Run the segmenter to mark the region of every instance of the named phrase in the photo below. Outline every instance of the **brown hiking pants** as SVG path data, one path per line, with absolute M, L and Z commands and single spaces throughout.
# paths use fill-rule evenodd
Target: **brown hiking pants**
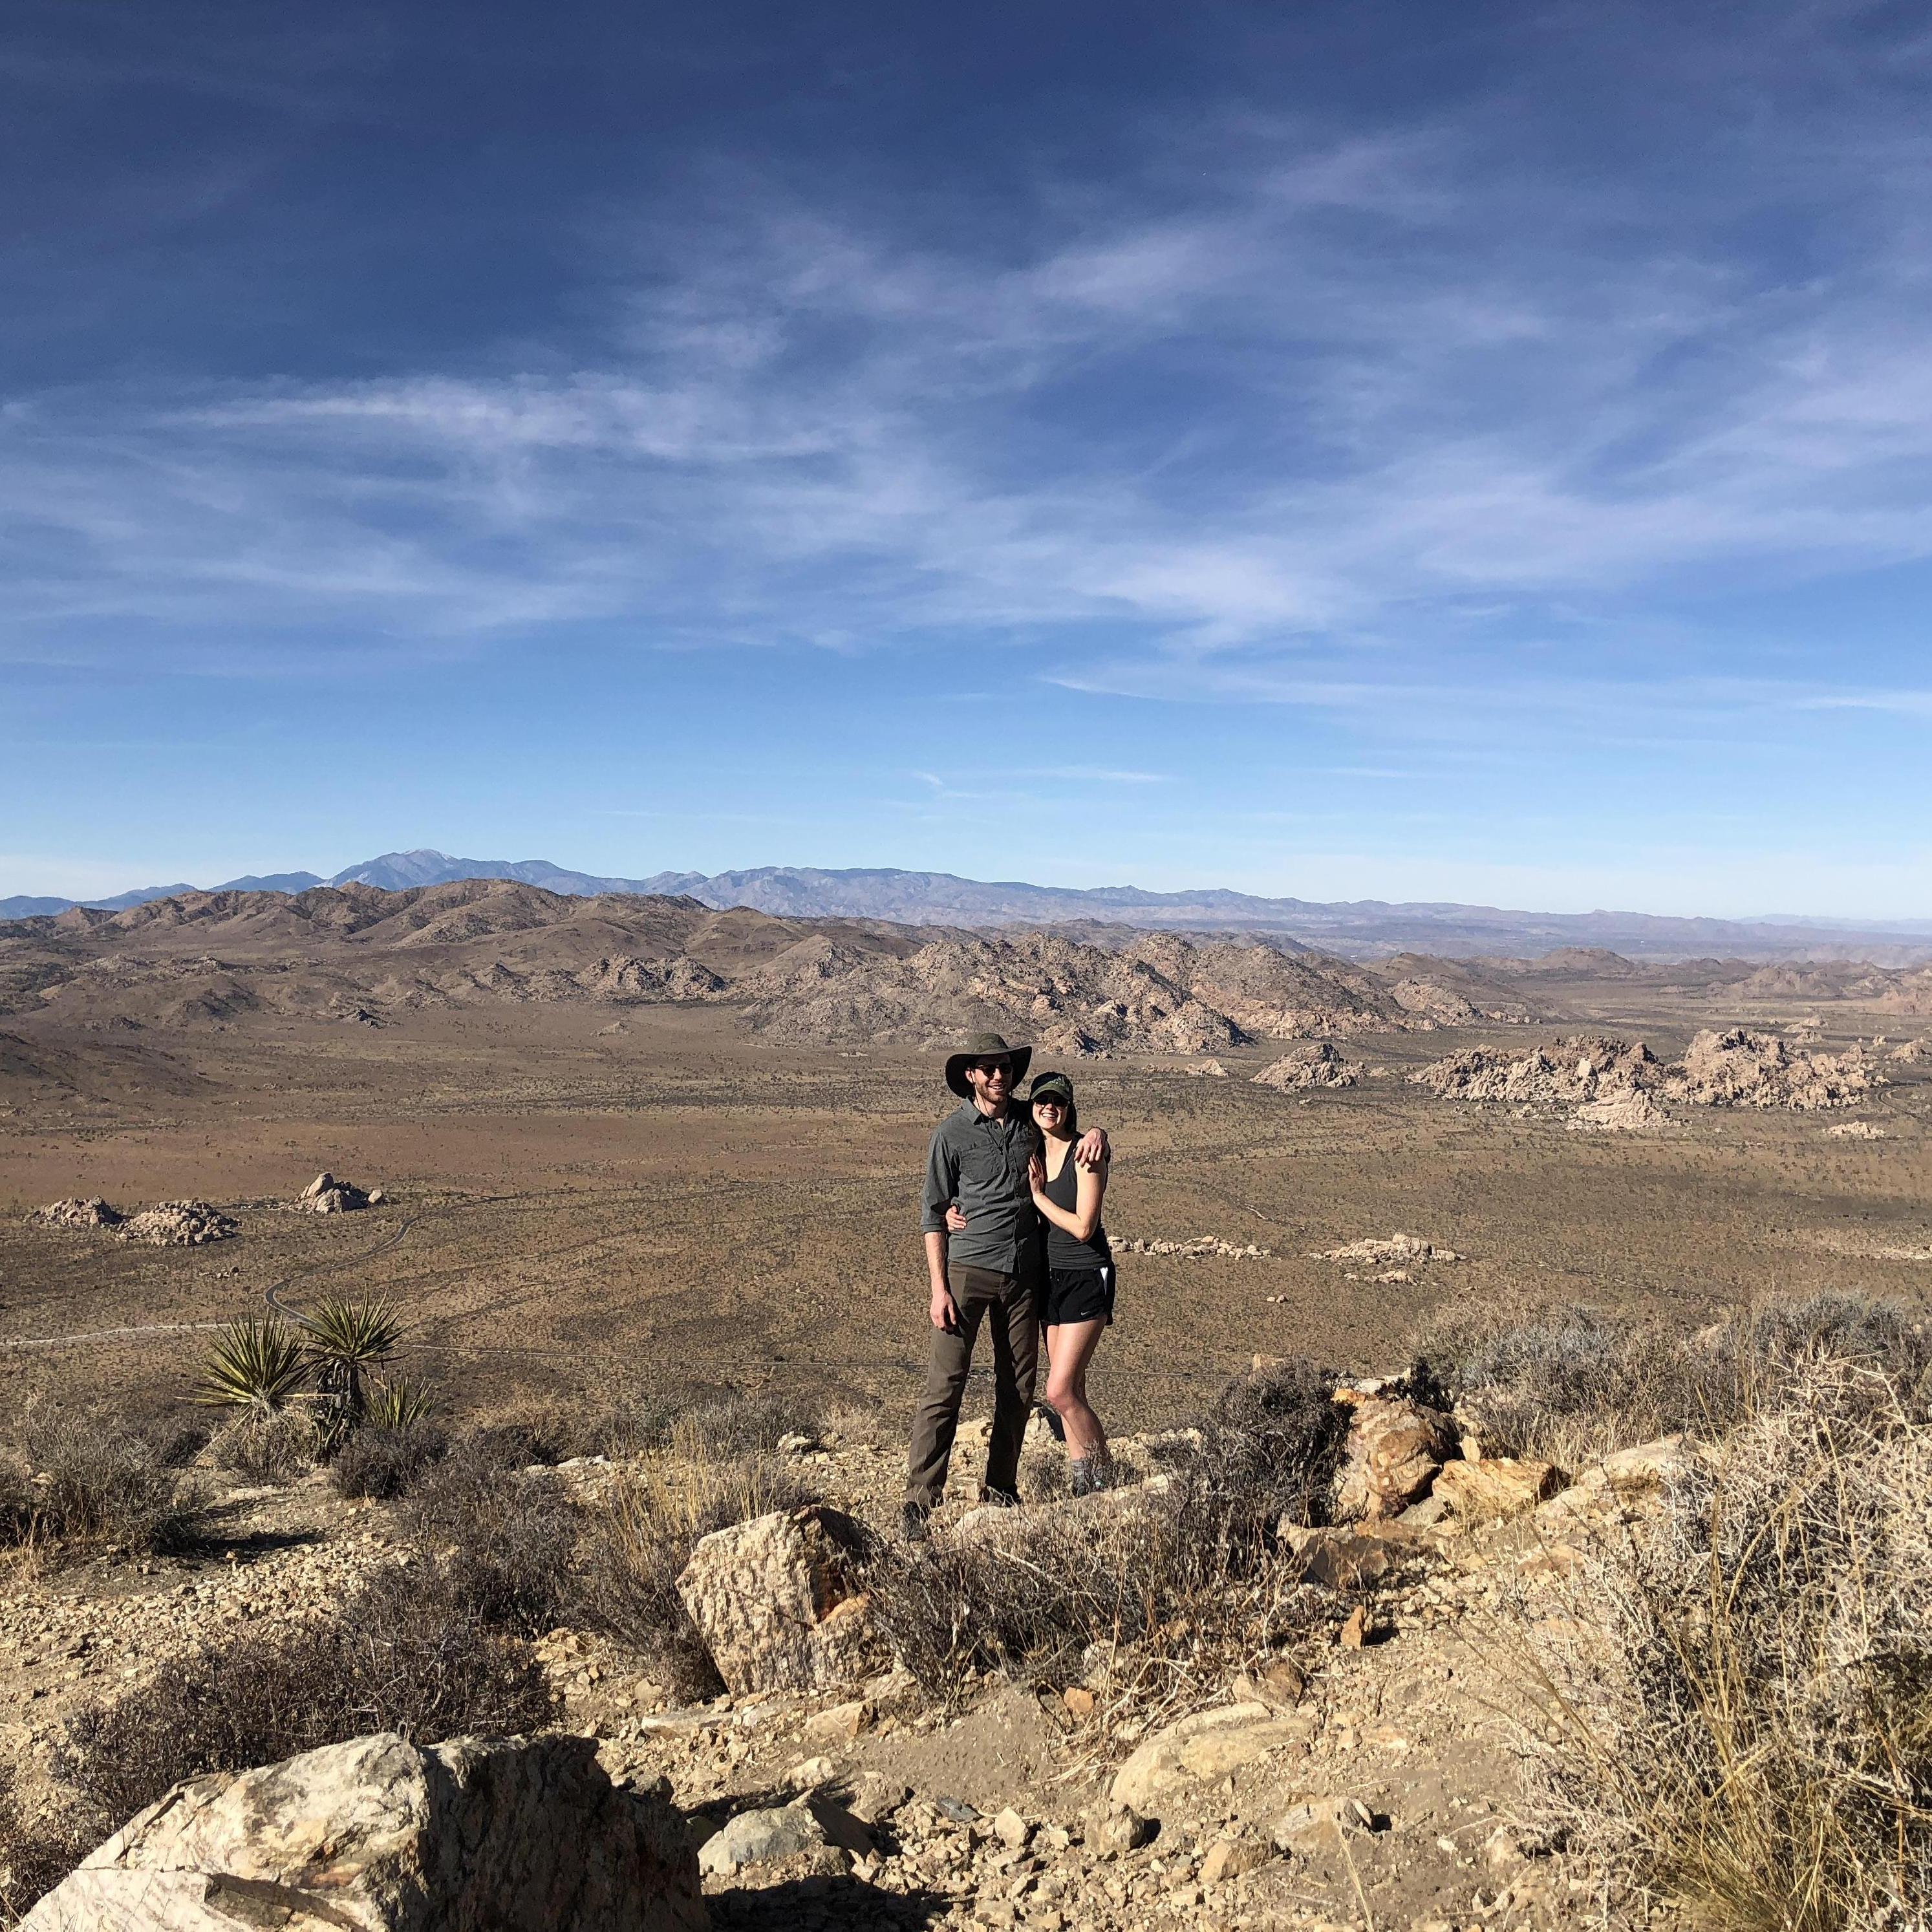
M 958 1328 L 950 1333 L 934 1328 L 924 1389 L 914 1417 L 908 1463 L 907 1500 L 930 1509 L 943 1496 L 976 1340 L 982 1322 L 990 1328 L 994 1352 L 995 1402 L 985 1478 L 987 1489 L 1012 1492 L 1016 1487 L 1021 1449 L 1034 1401 L 1039 1340 L 1039 1284 L 1033 1273 L 1019 1276 L 956 1264 L 948 1269 L 948 1282 L 958 1314 Z

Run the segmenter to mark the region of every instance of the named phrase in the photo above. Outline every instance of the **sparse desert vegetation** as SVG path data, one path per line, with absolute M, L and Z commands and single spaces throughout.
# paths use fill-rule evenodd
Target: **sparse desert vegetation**
M 1921 1271 L 1932 1246 L 1922 1059 L 1875 1039 L 1902 977 L 1740 986 L 1590 961 L 1514 976 L 1521 1011 L 1482 1021 L 1484 973 L 1352 966 L 1384 1028 L 1283 1046 L 1261 1036 L 1215 1045 L 1220 1080 L 1179 1052 L 1074 1060 L 1083 1113 L 1114 1132 L 1121 1311 L 1095 1378 L 1127 1482 L 1100 1498 L 1068 1496 L 1056 1444 L 1030 1442 L 1018 1510 L 976 1510 L 977 1426 L 969 1423 L 932 1544 L 894 1540 L 904 1414 L 922 1342 L 910 1204 L 938 1097 L 932 1063 L 892 1044 L 784 1044 L 694 974 L 635 982 L 616 1033 L 595 992 L 401 1006 L 375 1026 L 247 1006 L 130 1033 L 92 1010 L 25 1015 L 1 1094 L 0 1375 L 10 1405 L 0 1465 L 0 1681 L 14 1692 L 0 1883 L 10 1911 L 172 1778 L 265 1762 L 386 1726 L 422 1744 L 464 1729 L 582 1732 L 620 1781 L 664 1786 L 706 1846 L 713 1922 L 1040 1925 L 1583 1924 L 1654 1912 L 1702 1924 L 1890 1931 L 1924 1906 L 1921 1511 L 1931 1351 Z M 234 1232 L 173 1246 L 122 1241 L 110 1202 L 203 1202 Z M 1586 1110 L 1634 1096 L 1666 1108 L 1670 1133 L 1568 1132 Z M 1720 1106 L 1670 1090 L 1700 1052 L 1757 1069 Z M 343 1169 L 384 1180 L 356 1213 L 286 1211 Z M 425 971 L 442 947 L 502 946 L 488 926 L 410 947 Z M 1804 1102 L 1819 1095 L 1873 1131 L 1828 1136 Z M 129 977 L 128 1014 L 192 966 Z M 791 1850 L 732 1862 L 766 1820 Z M 536 926 L 518 970 L 526 992 L 555 928 Z M 920 951 L 875 933 L 860 956 L 903 964 Z

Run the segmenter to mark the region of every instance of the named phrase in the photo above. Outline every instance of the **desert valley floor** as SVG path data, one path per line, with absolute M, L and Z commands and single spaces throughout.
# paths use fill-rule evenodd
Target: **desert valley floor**
M 294 1018 L 146 1036 L 138 1059 L 110 1039 L 28 1023 L 0 1088 L 0 1399 L 13 1414 L 35 1391 L 148 1410 L 182 1401 L 209 1325 L 262 1307 L 265 1294 L 381 1293 L 401 1304 L 417 1360 L 459 1416 L 542 1396 L 638 1387 L 798 1387 L 905 1406 L 923 1343 L 916 1198 L 926 1134 L 948 1100 L 932 1052 L 748 1041 L 717 1007 L 542 1006 L 413 1013 L 380 1029 Z M 1724 1304 L 1834 1286 L 1923 1304 L 1932 1257 L 1932 1166 L 1922 1070 L 1900 1065 L 1861 1106 L 1826 1113 L 1683 1107 L 1676 1130 L 1653 1135 L 1576 1132 L 1558 1113 L 1445 1101 L 1402 1076 L 1482 1039 L 1515 1052 L 1581 1025 L 1646 1038 L 1663 1058 L 1713 1018 L 1774 1024 L 1810 1005 L 1712 1012 L 1574 982 L 1563 988 L 1561 1026 L 1432 1031 L 1356 1042 L 1371 1072 L 1355 1087 L 1294 1094 L 1251 1084 L 1271 1048 L 1224 1050 L 1227 1078 L 1199 1078 L 1174 1054 L 1072 1061 L 1085 1118 L 1112 1129 L 1118 1150 L 1106 1219 L 1117 1236 L 1161 1241 L 1209 1235 L 1265 1256 L 1124 1255 L 1120 1321 L 1096 1378 L 1101 1400 L 1137 1426 L 1181 1414 L 1258 1353 L 1304 1352 L 1360 1370 L 1396 1366 L 1417 1331 L 1444 1311 L 1581 1302 L 1654 1306 L 1694 1322 Z M 199 1247 L 149 1247 L 30 1222 L 28 1211 L 58 1197 L 94 1196 L 122 1207 L 196 1196 L 232 1214 L 240 1238 Z M 1320 1251 L 1400 1231 L 1462 1256 L 1397 1270 L 1322 1258 Z M 372 1211 L 318 1217 L 284 1209 L 322 1168 L 386 1192 Z M 1826 1046 L 1899 1028 L 1895 1017 L 1833 1011 Z M 1877 1126 L 1882 1138 L 1834 1134 L 1849 1120 Z
M 1573 1643 L 1598 1674 L 1624 1534 L 1675 1535 L 1696 1510 L 1705 1458 L 1753 1455 L 1750 1403 L 1798 1400 L 1766 1305 L 1832 1290 L 1903 1305 L 1906 1316 L 1832 1303 L 1849 1358 L 1804 1356 L 1826 1388 L 1884 1388 L 1904 1438 L 1921 1441 L 1932 1226 L 1932 969 L 1848 962 L 1338 959 L 1300 948 L 1113 929 L 996 933 L 716 911 L 686 898 L 573 898 L 474 880 L 410 892 L 223 892 L 0 925 L 0 1474 L 14 1477 L 0 1613 L 0 1925 L 177 1779 L 394 1727 L 442 1738 L 400 1684 L 495 1693 L 480 1657 L 526 1673 L 531 1698 L 464 1721 L 592 1741 L 604 1773 L 670 1810 L 687 1927 L 1128 1932 L 1166 1923 L 1233 1932 L 1543 1932 L 1610 1923 L 1604 1836 L 1571 1840 L 1525 1761 L 1580 1747 L 1536 1698 L 1540 1659 Z M 1106 1216 L 1121 1261 L 1119 1317 L 1090 1385 L 1117 1437 L 1121 1487 L 1069 1498 L 1064 1456 L 1036 1425 L 1016 1510 L 976 1510 L 979 1456 L 958 1455 L 929 1545 L 868 1536 L 897 1528 L 902 1442 L 926 1344 L 918 1196 L 946 1042 L 980 1026 L 1036 1042 L 1117 1148 Z M 218 1329 L 272 1306 L 299 1313 L 325 1295 L 391 1300 L 439 1414 L 328 1445 L 298 1424 L 286 1466 L 194 1401 Z M 1548 1376 L 1594 1383 L 1596 1409 L 1499 1454 L 1482 1446 L 1494 1414 L 1430 1372 L 1378 1393 L 1429 1332 L 1590 1305 L 1654 1315 L 1676 1336 L 1648 1354 L 1609 1354 L 1604 1327 L 1574 1322 Z M 1886 1425 L 1833 1465 L 1844 1494 L 1882 1496 L 1868 1561 L 1896 1582 L 1870 1653 L 1922 1629 L 1924 1490 Z M 861 1618 L 866 1668 L 767 1678 L 736 1659 L 731 1631 L 794 1629 L 771 1606 L 806 1572 L 770 1553 L 842 1519 L 865 1568 L 797 1599 L 810 1641 Z M 250 1742 L 208 1744 L 196 1726 L 256 1683 Z M 1630 1924 L 1654 1922 L 1659 1853 L 1618 1878 Z M 298 1212 L 322 1172 L 382 1197 L 359 1211 Z M 1927 1895 L 1888 1834 L 1856 1880 Z M 1681 1373 L 1688 1395 L 1661 1426 L 1629 1388 Z M 1834 1583 L 1796 1656 L 1838 1656 Z M 1861 1744 L 1878 1706 L 1832 1706 L 1831 1748 Z M 424 1457 L 387 1487 L 355 1474 L 369 1453 Z M 148 1472 L 97 1520 L 62 1498 L 117 1495 L 121 1471 Z M 1380 1472 L 1374 1508 L 1344 1495 L 1346 1464 Z M 804 1794 L 833 1822 L 790 1852 Z M 717 1848 L 770 1827 L 780 1837 L 736 1863 Z M 1720 1359 L 1755 1365 L 1713 1411 Z M 1789 1437 L 1810 1468 L 1816 1416 Z M 1317 1489 L 1289 1490 L 1303 1442 Z

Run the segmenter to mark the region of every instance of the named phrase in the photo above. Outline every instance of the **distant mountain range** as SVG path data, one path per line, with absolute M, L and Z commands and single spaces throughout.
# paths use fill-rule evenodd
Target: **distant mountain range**
M 1874 926 L 1795 916 L 1756 922 L 1622 913 L 1544 914 L 1450 903 L 1326 902 L 1264 898 L 1220 889 L 1158 893 L 1132 887 L 1059 888 L 898 870 L 770 867 L 713 874 L 666 872 L 641 879 L 592 875 L 540 860 L 469 860 L 427 849 L 386 854 L 325 878 L 305 872 L 241 878 L 212 890 L 293 892 L 357 883 L 394 892 L 476 878 L 514 880 L 572 897 L 607 894 L 685 896 L 717 909 L 743 905 L 770 914 L 810 918 L 847 917 L 981 928 L 1006 926 L 1120 926 L 1291 938 L 1349 957 L 1372 958 L 1411 950 L 1450 956 L 1532 956 L 1564 946 L 1608 949 L 1633 958 L 1860 958 L 1892 964 L 1932 956 L 1932 921 L 1904 920 Z M 89 902 L 22 896 L 0 900 L 0 920 L 56 914 L 76 904 L 114 911 L 200 889 L 177 882 Z

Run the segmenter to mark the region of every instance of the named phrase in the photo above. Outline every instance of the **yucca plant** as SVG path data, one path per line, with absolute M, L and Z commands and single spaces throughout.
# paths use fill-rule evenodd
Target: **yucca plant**
M 368 1426 L 378 1429 L 400 1430 L 412 1428 L 429 1420 L 436 1407 L 432 1392 L 426 1383 L 398 1379 L 385 1379 L 374 1382 L 366 1394 L 362 1420 Z
M 392 1357 L 403 1330 L 394 1303 L 384 1298 L 360 1302 L 330 1296 L 320 1300 L 304 1319 L 308 1345 L 315 1358 L 315 1378 L 318 1396 L 318 1427 L 326 1444 L 332 1444 L 363 1420 L 365 1407 L 364 1376 Z
M 196 1399 L 204 1405 L 252 1409 L 265 1414 L 283 1411 L 302 1394 L 310 1367 L 309 1352 L 302 1339 L 276 1316 L 248 1317 L 226 1324 L 218 1332 L 206 1361 Z

